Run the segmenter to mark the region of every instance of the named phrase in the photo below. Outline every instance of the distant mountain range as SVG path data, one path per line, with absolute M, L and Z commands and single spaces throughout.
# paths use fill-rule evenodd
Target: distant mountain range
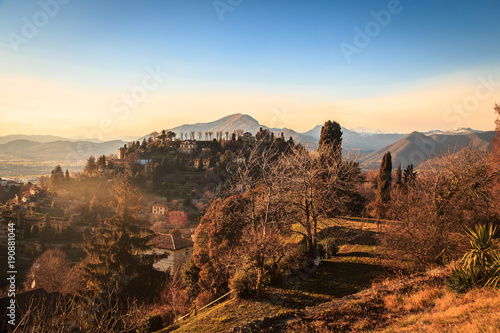
M 392 157 L 392 164 L 395 169 L 400 162 L 403 168 L 412 163 L 416 167 L 429 160 L 443 155 L 449 153 L 455 153 L 466 147 L 470 147 L 482 151 L 487 151 L 491 149 L 491 142 L 496 135 L 495 131 L 488 132 L 467 132 L 463 134 L 456 133 L 454 134 L 432 134 L 428 136 L 422 133 L 414 132 L 395 142 L 363 157 L 361 160 L 365 169 L 373 168 L 378 170 L 384 153 L 390 150 Z
M 342 128 L 343 134 L 343 146 L 345 150 L 353 149 L 358 150 L 361 156 L 361 161 L 365 169 L 373 168 L 378 170 L 383 154 L 387 151 L 391 151 L 393 158 L 393 166 L 396 167 L 401 162 L 404 168 L 407 164 L 412 164 L 416 167 L 423 162 L 444 153 L 457 151 L 466 146 L 470 146 L 485 151 L 491 148 L 491 140 L 495 137 L 495 132 L 483 132 L 468 128 L 460 128 L 447 131 L 435 130 L 423 133 L 415 132 L 410 134 L 404 133 L 385 133 L 377 129 L 357 128 L 353 130 Z M 0 159 L 23 159 L 33 161 L 58 161 L 79 158 L 85 161 L 90 155 L 114 154 L 119 147 L 123 146 L 126 142 L 119 140 L 103 142 L 91 142 L 87 140 L 76 141 L 56 136 L 44 135 L 8 135 L 0 138 Z M 236 113 L 214 121 L 205 123 L 187 124 L 168 129 L 176 133 L 179 139 L 181 131 L 187 139 L 191 131 L 195 131 L 195 138 L 198 139 L 198 132 L 210 131 L 214 133 L 222 130 L 224 138 L 226 132 L 232 133 L 238 129 L 255 134 L 262 128 L 271 130 L 276 135 L 283 134 L 287 140 L 291 136 L 294 141 L 313 148 L 317 146 L 320 136 L 322 124 L 302 133 L 286 128 L 270 128 L 261 124 L 255 119 L 248 115 Z M 140 141 L 150 135 L 135 139 Z
M 5 160 L 23 160 L 36 162 L 53 161 L 60 163 L 64 162 L 68 163 L 78 163 L 84 161 L 92 156 L 116 154 L 118 148 L 124 145 L 126 142 L 118 140 L 103 142 L 76 141 L 60 140 L 49 142 L 40 142 L 22 139 L 8 142 L 0 145 L 0 159 Z
M 201 132 L 210 131 L 215 132 L 219 131 L 232 133 L 233 131 L 238 129 L 255 134 L 262 128 L 270 130 L 278 135 L 283 132 L 285 139 L 292 137 L 295 142 L 304 144 L 312 148 L 316 147 L 320 137 L 321 129 L 323 125 L 318 125 L 309 131 L 301 133 L 287 128 L 270 128 L 261 124 L 251 116 L 237 113 L 208 123 L 187 124 L 168 129 L 178 134 L 182 132 L 187 135 L 192 131 L 196 132 L 195 138 L 200 130 Z M 342 127 L 343 133 L 343 144 L 345 149 L 357 149 L 366 154 L 374 151 L 392 143 L 404 137 L 407 134 L 385 134 L 359 133 Z
M 56 141 L 61 140 L 68 140 L 67 138 L 59 137 L 61 136 L 43 135 L 23 135 L 17 134 L 19 135 L 9 135 L 0 137 L 0 144 L 4 144 L 12 141 L 21 140 L 28 140 L 43 143 Z
M 449 152 L 456 152 L 465 147 L 470 147 L 484 151 L 491 149 L 491 140 L 495 137 L 496 131 L 484 132 L 468 128 L 459 128 L 446 131 L 438 130 L 429 131 L 424 133 L 415 132 L 411 133 L 385 133 L 377 129 L 357 128 L 356 131 L 342 127 L 344 149 L 352 149 L 359 150 L 364 169 L 374 168 L 378 169 L 384 153 L 388 151 L 392 153 L 394 169 L 400 162 L 404 168 L 409 164 L 413 164 L 415 167 L 428 160 Z M 318 125 L 312 129 L 302 133 L 286 128 L 270 128 L 261 124 L 249 115 L 234 114 L 212 122 L 184 125 L 168 129 L 176 133 L 184 132 L 186 135 L 191 131 L 199 132 L 210 131 L 214 132 L 219 131 L 232 133 L 236 128 L 254 134 L 258 132 L 260 128 L 268 129 L 278 134 L 282 132 L 287 139 L 291 136 L 295 141 L 309 146 L 313 148 L 317 146 L 320 136 L 322 125 Z

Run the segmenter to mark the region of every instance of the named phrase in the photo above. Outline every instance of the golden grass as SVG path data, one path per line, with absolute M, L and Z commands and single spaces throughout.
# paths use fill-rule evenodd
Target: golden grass
M 379 332 L 472 332 L 500 332 L 500 290 L 487 288 L 474 290 L 462 295 L 458 295 L 444 287 L 428 287 L 407 295 L 386 295 L 383 300 L 387 310 L 391 312 L 396 319 L 387 327 Z

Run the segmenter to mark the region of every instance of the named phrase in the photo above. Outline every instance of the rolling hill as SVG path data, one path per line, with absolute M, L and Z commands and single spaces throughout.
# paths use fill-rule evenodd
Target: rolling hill
M 486 151 L 491 149 L 491 141 L 496 136 L 496 132 L 492 131 L 487 132 L 472 132 L 465 134 L 433 134 L 428 136 L 418 132 L 413 132 L 396 142 L 386 146 L 368 155 L 361 160 L 365 169 L 373 168 L 378 169 L 385 152 L 390 151 L 392 155 L 392 163 L 394 169 L 401 163 L 403 168 L 412 163 L 416 167 L 428 160 L 450 152 L 455 153 L 465 147 L 470 147 L 482 151 Z
M 11 135 L 1 136 L 0 139 L 0 144 L 4 144 L 12 141 L 21 140 L 27 140 L 39 142 L 44 143 L 56 141 L 61 140 L 67 140 L 67 139 L 59 136 L 47 135 L 32 135 L 14 134 L 16 135 Z
M 117 149 L 125 144 L 125 142 L 118 140 L 99 143 L 80 141 L 75 142 L 62 140 L 49 142 L 39 142 L 23 139 L 21 140 L 15 140 L 4 144 L 0 144 L 0 159 L 9 160 L 23 160 L 36 162 L 47 161 L 56 161 L 60 162 L 73 163 L 86 160 L 91 156 L 116 154 Z

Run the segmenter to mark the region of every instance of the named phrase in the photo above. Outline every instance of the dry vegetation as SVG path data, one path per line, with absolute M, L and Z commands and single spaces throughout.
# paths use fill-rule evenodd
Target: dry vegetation
M 389 295 L 384 298 L 385 307 L 394 318 L 382 332 L 499 332 L 500 328 L 500 290 L 487 288 L 473 290 L 461 295 L 442 287 L 428 287 L 411 294 L 402 296 L 396 295 Z

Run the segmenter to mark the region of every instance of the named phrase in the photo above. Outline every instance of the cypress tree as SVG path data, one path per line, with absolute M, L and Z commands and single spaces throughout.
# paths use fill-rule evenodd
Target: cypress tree
M 395 183 L 396 187 L 398 187 L 402 185 L 402 175 L 401 164 L 400 162 L 396 171 L 396 176 Z
M 341 162 L 342 152 L 342 133 L 340 124 L 334 121 L 333 122 L 329 120 L 324 125 L 321 130 L 320 138 L 319 143 L 319 150 L 322 156 L 321 158 L 322 164 L 326 163 L 328 161 L 335 161 L 339 164 Z
M 410 185 L 415 181 L 417 174 L 414 170 L 413 164 L 411 164 L 407 166 L 407 167 L 404 171 L 403 176 L 404 174 L 404 184 L 408 186 L 409 185 Z
M 390 193 L 392 174 L 391 176 L 392 168 L 392 160 L 390 152 L 386 152 L 383 157 L 380 168 L 378 178 L 378 183 L 376 195 L 377 202 L 385 203 L 389 202 L 390 198 Z

